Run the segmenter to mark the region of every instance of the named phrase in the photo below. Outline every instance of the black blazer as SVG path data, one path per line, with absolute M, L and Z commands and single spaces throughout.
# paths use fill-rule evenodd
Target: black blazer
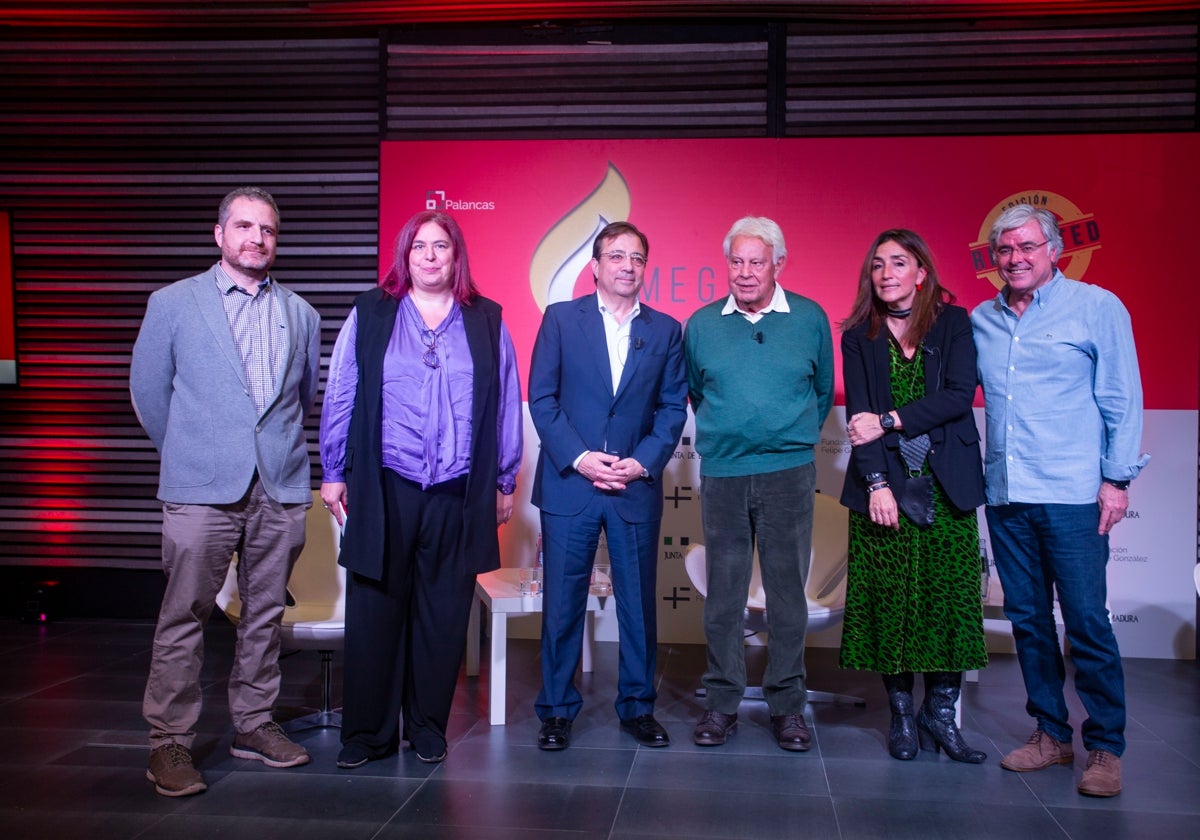
M 977 386 L 976 353 L 968 313 L 961 307 L 947 305 L 916 352 L 924 352 L 926 397 L 898 410 L 892 403 L 889 373 L 888 332 L 883 327 L 874 340 L 868 340 L 866 323 L 845 331 L 841 342 L 847 419 L 860 412 L 880 414 L 896 409 L 908 436 L 929 433 L 932 442 L 927 460 L 935 477 L 957 509 L 968 512 L 985 502 L 979 434 L 971 411 Z M 864 514 L 868 512 L 868 491 L 863 477 L 873 473 L 884 473 L 897 499 L 903 495 L 907 471 L 899 449 L 900 432 L 891 431 L 875 442 L 853 447 L 841 497 L 842 505 Z

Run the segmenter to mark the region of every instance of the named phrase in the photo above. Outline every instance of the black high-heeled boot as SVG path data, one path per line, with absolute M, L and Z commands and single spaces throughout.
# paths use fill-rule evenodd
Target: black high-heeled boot
M 955 706 L 960 693 L 962 672 L 935 672 L 925 674 L 925 699 L 917 715 L 917 725 L 921 749 L 937 752 L 939 748 L 955 761 L 977 764 L 986 760 L 986 753 L 970 748 L 964 741 L 955 720 Z
M 912 692 L 914 677 L 913 673 L 882 674 L 883 681 L 887 692 L 892 715 L 888 737 L 888 751 L 891 756 L 900 760 L 912 760 L 918 752 L 918 739 L 914 715 L 914 703 Z

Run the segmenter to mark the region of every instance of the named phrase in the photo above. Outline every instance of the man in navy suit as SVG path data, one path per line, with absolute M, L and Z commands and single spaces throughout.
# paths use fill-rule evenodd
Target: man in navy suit
M 530 413 L 542 443 L 531 501 L 540 508 L 545 566 L 541 641 L 543 686 L 534 706 L 542 723 L 537 745 L 547 751 L 567 748 L 573 722 L 583 703 L 573 679 L 580 657 L 591 570 L 602 528 L 607 538 L 619 627 L 619 678 L 615 707 L 623 729 L 646 747 L 668 747 L 669 735 L 653 716 L 655 698 L 657 545 L 663 506 L 660 478 L 678 442 L 686 416 L 687 390 L 680 323 L 640 303 L 649 241 L 632 223 L 616 222 L 606 225 L 593 242 L 592 266 L 598 293 L 547 307 L 533 351 L 529 385 Z

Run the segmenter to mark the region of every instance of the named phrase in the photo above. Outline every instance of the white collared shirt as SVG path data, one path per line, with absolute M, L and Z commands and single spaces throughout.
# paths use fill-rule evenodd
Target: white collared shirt
M 607 307 L 597 291 L 595 296 L 604 327 L 613 394 L 617 391 L 630 348 L 630 333 L 632 323 L 640 312 L 640 301 L 635 298 L 634 306 L 624 321 L 619 324 L 611 310 Z M 577 470 L 583 458 L 588 454 L 586 450 L 573 459 L 573 467 Z
M 596 299 L 605 329 L 606 341 L 613 393 L 615 394 L 619 385 L 624 367 L 628 359 L 631 338 L 630 334 L 632 322 L 640 313 L 640 301 L 635 298 L 634 306 L 623 322 L 618 323 L 616 317 L 597 292 Z
M 788 313 L 790 310 L 784 290 L 780 284 L 776 281 L 770 302 L 764 307 L 756 312 L 751 313 L 741 308 L 733 294 L 730 294 L 721 313 L 724 316 L 736 313 L 741 314 L 750 324 L 755 324 L 766 314 L 770 312 L 779 312 Z

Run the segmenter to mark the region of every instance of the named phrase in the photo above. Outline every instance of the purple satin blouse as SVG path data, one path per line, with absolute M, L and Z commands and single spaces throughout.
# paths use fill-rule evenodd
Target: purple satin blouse
M 471 411 L 473 367 L 460 309 L 457 303 L 436 330 L 427 330 L 409 296 L 401 299 L 395 325 L 385 353 L 383 375 L 382 430 L 383 466 L 425 487 L 468 473 L 471 448 Z M 358 370 L 356 355 L 357 311 L 352 309 L 338 336 L 330 362 L 320 425 L 320 451 L 324 482 L 344 482 L 345 445 L 356 394 Z M 522 455 L 523 416 L 520 385 L 512 339 L 502 322 L 499 349 L 500 395 L 497 418 L 498 466 L 497 489 L 512 490 Z

